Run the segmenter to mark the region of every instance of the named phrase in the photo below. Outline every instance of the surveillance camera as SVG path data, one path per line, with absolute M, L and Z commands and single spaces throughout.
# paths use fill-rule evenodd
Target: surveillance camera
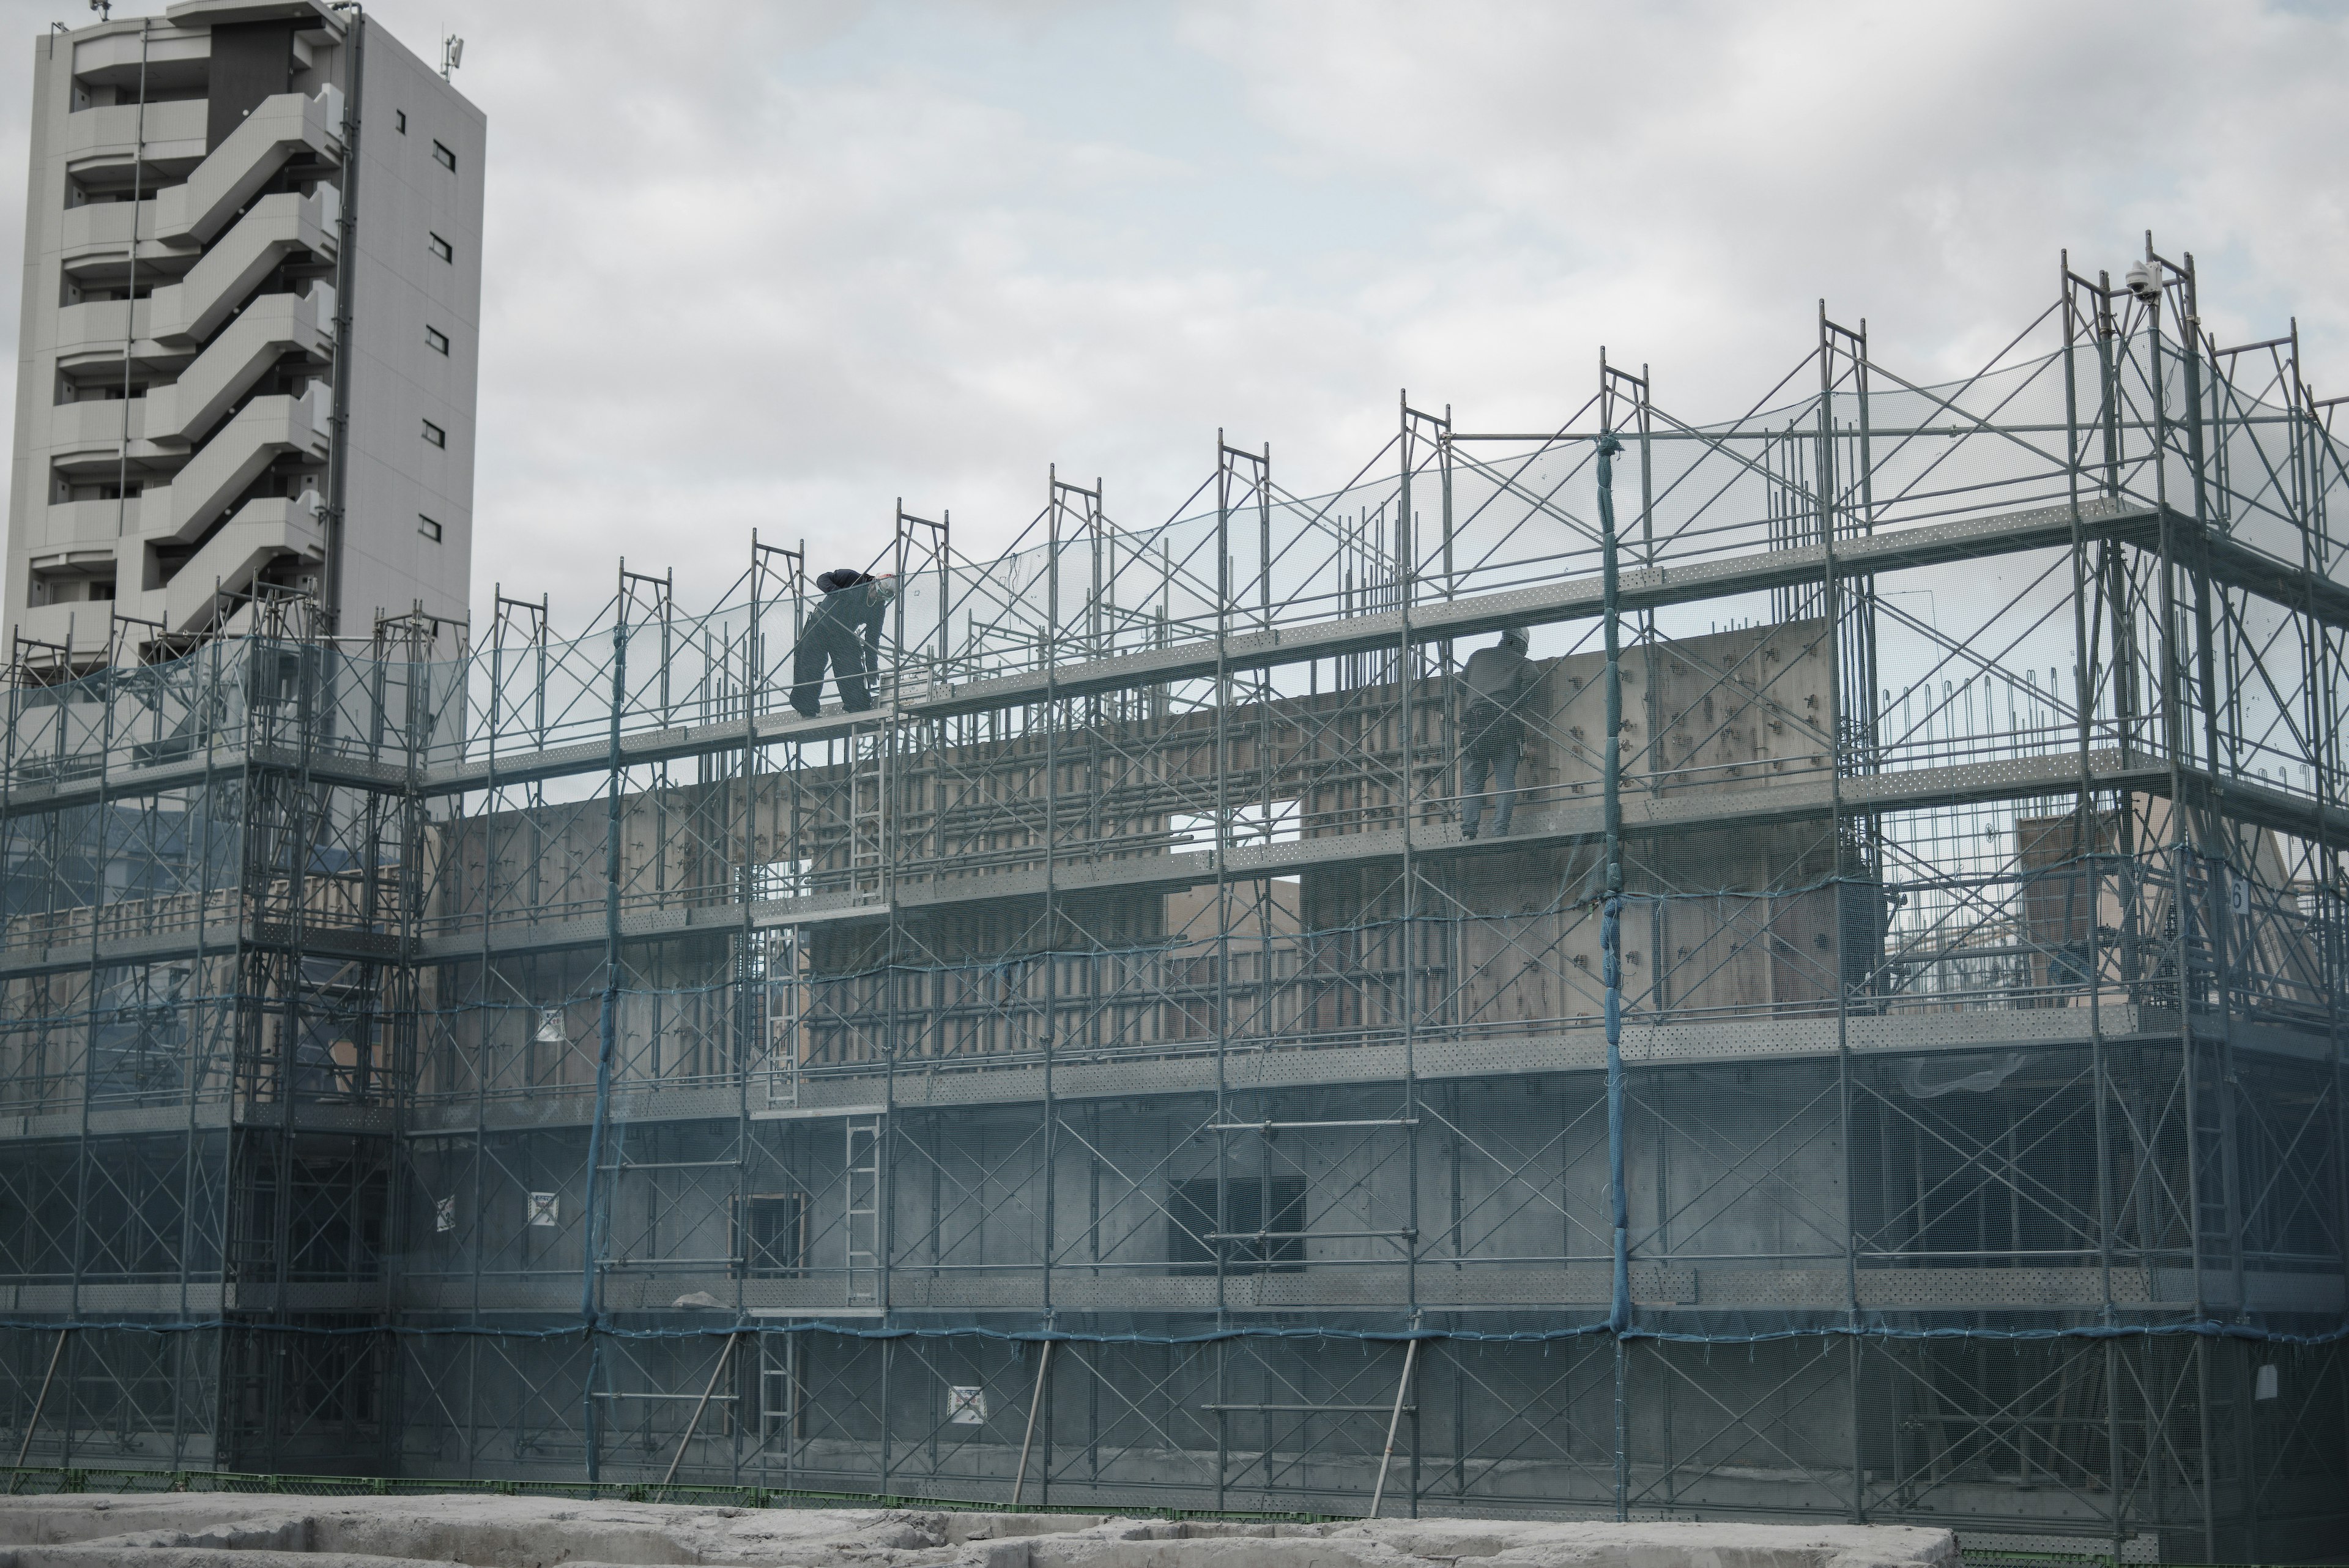
M 2131 264 L 2125 275 L 2125 284 L 2131 295 L 2141 301 L 2151 302 L 2159 296 L 2161 286 L 2158 275 L 2148 263 L 2141 261 Z

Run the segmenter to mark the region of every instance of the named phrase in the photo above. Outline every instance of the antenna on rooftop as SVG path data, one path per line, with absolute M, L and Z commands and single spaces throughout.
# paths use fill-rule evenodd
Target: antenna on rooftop
M 441 52 L 442 56 L 440 73 L 446 80 L 450 78 L 452 70 L 460 67 L 465 40 L 460 36 L 451 34 L 444 36 Z
M 88 0 L 89 9 L 99 14 L 102 22 L 110 21 L 110 11 L 112 0 Z

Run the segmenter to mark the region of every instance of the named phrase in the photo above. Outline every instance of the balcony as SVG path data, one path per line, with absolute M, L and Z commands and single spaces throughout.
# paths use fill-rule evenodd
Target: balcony
M 145 397 L 129 399 L 93 400 L 53 406 L 49 421 L 50 458 L 54 464 L 66 466 L 101 460 L 110 463 L 119 459 L 125 436 L 127 410 L 129 440 L 138 441 L 147 434 L 149 401 Z
M 36 553 L 76 545 L 109 545 L 124 534 L 136 535 L 140 525 L 144 497 L 133 496 L 126 503 L 109 499 L 54 503 L 46 508 L 40 537 L 27 542 L 26 546 Z
M 151 265 L 168 265 L 176 271 L 195 256 L 189 246 L 166 244 L 155 239 L 155 203 L 151 199 L 140 202 L 93 202 L 67 210 L 59 229 L 61 261 L 68 272 L 78 274 L 97 266 L 122 265 L 129 248 L 134 215 L 138 229 L 140 264 L 142 269 Z
M 143 66 L 159 76 L 167 70 L 182 82 L 201 79 L 189 74 L 210 57 L 211 43 L 209 34 L 159 30 L 144 34 L 123 28 L 77 38 L 74 45 L 73 71 L 78 76 L 104 72 L 124 77 Z
M 58 149 L 69 170 L 78 171 L 111 162 L 129 162 L 140 140 L 140 105 L 128 104 L 96 108 L 70 114 Z M 150 163 L 189 162 L 205 158 L 208 118 L 208 102 L 200 99 L 150 103 L 143 107 L 145 154 Z
M 57 312 L 56 350 L 61 358 L 107 350 L 119 357 L 127 336 L 134 329 L 141 339 L 149 337 L 152 299 L 134 302 L 119 300 L 93 301 L 64 306 Z
M 81 601 L 27 607 L 19 612 L 16 624 L 26 637 L 48 644 L 67 647 L 79 653 L 106 647 L 111 629 L 113 604 L 109 601 Z
M 140 240 L 152 240 L 154 233 L 154 202 L 150 199 L 139 202 L 94 202 L 66 210 L 59 229 L 61 249 L 69 263 L 79 253 L 94 249 L 118 254 L 129 244 L 134 212 Z

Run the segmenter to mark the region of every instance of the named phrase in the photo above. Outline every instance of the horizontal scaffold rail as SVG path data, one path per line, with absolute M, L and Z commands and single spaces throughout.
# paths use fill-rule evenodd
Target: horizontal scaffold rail
M 1542 586 L 1431 602 L 1285 628 L 1257 630 L 959 684 L 939 683 L 868 713 L 773 713 L 622 734 L 615 743 L 602 740 L 419 767 L 337 755 L 329 745 L 305 753 L 225 745 L 197 754 L 115 771 L 94 756 L 84 773 L 0 792 L 0 817 L 56 810 L 198 785 L 220 773 L 247 767 L 302 771 L 317 782 L 391 793 L 449 795 L 671 762 L 755 746 L 833 741 L 895 722 L 926 721 L 1155 685 L 1397 647 L 1431 644 L 1521 626 L 1595 618 L 1602 612 L 1602 582 L 1595 573 Z M 2166 527 L 2177 558 L 2224 584 L 2333 626 L 2349 627 L 2349 589 L 2200 529 L 2177 511 L 2099 498 L 2076 508 L 2081 537 L 2158 548 Z M 2070 545 L 2075 509 L 2059 505 L 1839 539 L 1832 548 L 1835 573 L 1847 578 Z M 1817 583 L 1829 568 L 1826 547 L 1811 544 L 1620 573 L 1619 607 L 1630 612 Z
M 834 740 L 887 719 L 931 720 L 1214 677 L 1220 671 L 1246 670 L 1394 648 L 1406 637 L 1416 646 L 1495 632 L 1506 628 L 1595 618 L 1603 611 L 1603 579 L 1595 573 L 1537 587 L 1440 600 L 1293 627 L 1254 630 L 964 683 L 942 684 L 872 714 L 826 713 L 815 719 L 771 714 L 622 736 L 616 753 L 622 768 L 678 760 L 753 744 Z M 1832 556 L 1837 575 L 1847 577 L 2069 545 L 2075 510 L 2064 505 L 1916 527 L 1837 541 Z M 1804 545 L 1681 565 L 1627 570 L 1619 574 L 1619 603 L 1628 612 L 1815 583 L 1828 571 L 1828 551 L 1820 545 Z M 429 794 L 539 782 L 609 766 L 615 755 L 610 742 L 594 742 L 431 768 L 419 774 L 419 786 Z M 2163 514 L 2155 509 L 2099 499 L 2077 509 L 2083 535 L 2151 545 L 2158 542 Z M 2275 566 L 2259 578 L 2302 608 L 2304 578 Z M 2345 621 L 2349 619 L 2349 590 L 2333 589 Z M 2191 524 L 2170 512 L 2173 535 Z M 2245 571 L 2260 557 L 2238 549 Z
M 2043 797 L 2087 789 L 2168 795 L 2172 766 L 2158 757 L 2099 748 L 2086 758 L 2070 753 L 1847 777 L 1838 785 L 1822 775 L 1795 782 L 1633 796 L 1623 803 L 1627 833 L 1663 833 L 1826 819 L 1837 804 L 1846 815 Z M 1040 864 L 929 880 L 901 878 L 890 894 L 829 892 L 744 904 L 724 898 L 621 915 L 618 934 L 627 942 L 826 924 L 884 924 L 894 913 L 976 905 L 1045 892 L 1047 870 Z M 1084 891 L 1173 892 L 1205 885 L 1396 861 L 1405 852 L 1405 830 L 1390 828 L 1227 849 L 1098 860 L 1055 858 L 1050 877 L 1059 894 Z M 399 954 L 383 935 L 313 924 L 299 934 L 304 949 L 360 960 L 440 962 L 601 947 L 612 934 L 606 918 L 598 915 L 561 921 L 521 920 L 419 938 Z M 171 961 L 233 947 L 293 950 L 294 934 L 269 922 L 139 934 L 91 941 L 87 932 L 0 957 L 0 980 L 109 964 Z M 1594 798 L 1519 808 L 1516 826 L 1506 840 L 1464 841 L 1454 824 L 1420 824 L 1409 829 L 1409 851 L 1423 857 L 1491 856 L 1596 843 L 1605 831 L 1603 804 Z M 2179 767 L 2176 774 L 2189 794 L 2208 800 L 2233 817 L 2313 841 L 2349 842 L 2349 809 L 2314 804 L 2271 787 L 2220 779 L 2199 767 Z
M 2239 1290 L 2231 1275 L 2132 1262 L 2106 1272 L 2095 1265 L 1990 1263 L 1920 1269 L 1902 1260 L 1799 1268 L 1764 1260 L 1695 1263 L 1641 1259 L 1630 1267 L 1631 1300 L 1647 1312 L 1718 1313 L 1724 1310 L 1835 1311 L 1856 1294 L 1862 1308 L 1891 1311 L 2098 1309 L 2107 1298 L 2121 1311 L 2177 1310 L 2193 1305 L 2198 1285 L 2205 1303 L 2270 1311 L 2338 1313 L 2344 1296 L 2339 1278 L 2269 1269 L 2246 1270 Z M 104 1283 L 80 1287 L 81 1315 L 154 1317 L 150 1329 L 200 1324 L 228 1313 L 394 1311 L 569 1315 L 577 1312 L 579 1291 L 576 1266 L 539 1269 L 480 1282 L 414 1272 L 387 1283 Z M 1061 1313 L 1195 1314 L 1331 1310 L 1356 1314 L 1397 1311 L 1404 1262 L 1397 1257 L 1297 1272 L 1229 1273 L 1221 1282 L 1183 1273 L 1089 1276 L 1081 1264 L 1055 1267 L 1049 1305 Z M 1606 1306 L 1611 1273 L 1603 1258 L 1546 1267 L 1460 1265 L 1447 1258 L 1440 1270 L 1423 1264 L 1414 1288 L 1418 1305 L 1455 1313 L 1523 1314 L 1530 1307 Z M 722 1303 L 739 1293 L 750 1316 L 847 1317 L 854 1311 L 841 1280 L 812 1271 L 802 1279 L 752 1279 L 716 1267 L 699 1272 L 668 1269 L 634 1280 L 619 1270 L 601 1283 L 601 1307 L 610 1313 L 670 1312 L 679 1293 L 698 1290 Z M 891 1314 L 1046 1311 L 1041 1269 L 967 1271 L 949 1264 L 935 1272 L 900 1264 L 892 1280 Z M 0 1287 L 0 1309 L 15 1316 L 61 1316 L 74 1312 L 72 1285 Z M 1256 1405 L 1205 1409 L 1388 1414 L 1389 1406 Z M 695 1401 L 696 1390 L 615 1394 L 614 1397 Z
M 62 809 L 201 784 L 219 773 L 246 767 L 302 771 L 318 782 L 379 791 L 444 795 L 506 786 L 681 760 L 755 745 L 822 742 L 893 722 L 932 720 L 1140 687 L 1213 678 L 1216 673 L 1388 649 L 1477 636 L 1509 627 L 1587 618 L 1602 613 L 1602 581 L 1593 574 L 1539 587 L 1454 598 L 1287 628 L 1257 630 L 961 684 L 939 684 L 879 711 L 802 718 L 789 711 L 624 734 L 617 742 L 595 741 L 418 768 L 341 756 L 327 746 L 305 753 L 230 746 L 116 771 L 92 757 L 88 772 L 30 786 L 20 780 L 0 798 L 0 816 Z M 2082 537 L 2158 547 L 2165 518 L 2178 556 L 2223 583 L 2335 626 L 2349 626 L 2349 590 L 2197 528 L 2177 512 L 2104 499 L 2083 504 L 2076 514 Z M 2075 509 L 2059 505 L 1838 540 L 1832 554 L 1837 576 L 1851 577 L 2069 545 L 2074 536 Z M 1828 550 L 1815 544 L 1622 572 L 1618 600 L 1627 613 L 1820 581 L 1828 567 Z
M 890 915 L 1043 895 L 1048 870 L 1041 863 L 989 873 L 899 882 L 887 898 L 831 892 L 752 903 L 719 902 L 622 917 L 622 938 L 638 940 L 708 932 L 888 920 Z M 1059 895 L 1094 891 L 1170 893 L 1221 881 L 1276 877 L 1400 860 L 1406 849 L 1404 828 L 1336 834 L 1267 845 L 1113 859 L 1054 858 L 1049 877 Z M 2077 753 L 1899 772 L 1842 780 L 1842 810 L 1888 812 L 1940 805 L 2039 797 L 2078 789 L 2084 775 Z M 1822 777 L 1793 783 L 1633 797 L 1624 802 L 1624 830 L 1634 835 L 1825 819 L 1835 805 L 1835 784 Z M 1465 840 L 1454 823 L 1416 825 L 1408 830 L 1410 853 L 1424 857 L 1491 856 L 1596 843 L 1604 834 L 1604 804 L 1596 798 L 1522 807 L 1507 839 Z M 418 943 L 417 958 L 429 961 L 594 947 L 607 940 L 606 921 L 592 917 L 562 923 L 523 923 L 436 935 Z M 2167 794 L 2171 779 L 2167 763 L 2108 750 L 2091 753 L 2085 776 L 2090 789 Z M 2274 814 L 2292 816 L 2292 830 L 2313 837 L 2328 823 L 2333 835 L 2349 833 L 2349 811 L 2323 812 L 2272 790 Z
M 1400 1040 L 1251 1043 L 1225 1057 L 1195 1044 L 1106 1051 L 1081 1048 L 1055 1055 L 1048 1097 L 1059 1101 L 1214 1095 L 1217 1087 L 1251 1092 L 1425 1082 L 1518 1077 L 1529 1074 L 1597 1074 L 1607 1067 L 1603 1035 L 1595 1019 L 1581 1027 L 1548 1026 L 1416 1040 L 1408 1056 Z M 1856 1014 L 1765 1015 L 1624 1024 L 1619 1052 L 1630 1066 L 1661 1067 L 1854 1058 L 2089 1048 L 2093 1042 L 2176 1046 L 2182 1025 L 2174 1009 L 2113 1001 L 2102 1006 L 1930 1011 L 1902 1008 Z M 742 1084 L 665 1086 L 657 1081 L 615 1087 L 610 1112 L 631 1124 L 833 1118 L 1042 1104 L 1048 1096 L 1043 1053 L 1030 1051 L 872 1060 L 802 1070 L 797 1106 L 770 1109 L 745 1096 Z M 592 1084 L 534 1087 L 525 1096 L 421 1097 L 409 1107 L 405 1137 L 429 1139 L 587 1126 L 595 1112 Z M 2322 1029 L 2237 1022 L 2235 1046 L 2264 1056 L 2320 1064 L 2331 1061 L 2332 1044 Z M 2193 1019 L 2197 1038 L 2213 1038 L 2214 1021 Z M 748 1082 L 753 1096 L 762 1087 L 755 1072 Z

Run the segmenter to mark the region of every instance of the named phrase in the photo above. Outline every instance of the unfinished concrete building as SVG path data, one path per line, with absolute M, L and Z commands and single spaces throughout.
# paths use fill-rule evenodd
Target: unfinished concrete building
M 2311 1558 L 2344 1540 L 2343 968 L 2343 547 L 2328 533 L 2344 457 L 2286 341 L 2230 348 L 2199 336 L 2190 269 L 2148 254 L 2133 286 L 2075 275 L 2013 347 L 1961 384 L 1905 381 L 1828 318 L 1795 378 L 1744 418 L 1684 424 L 1618 365 L 1552 433 L 1478 432 L 1404 402 L 1394 439 L 1342 490 L 1304 496 L 1221 439 L 1201 491 L 1158 527 L 1113 525 L 1100 490 L 1054 479 L 1030 534 L 985 562 L 901 514 L 879 706 L 802 718 L 784 702 L 807 598 L 799 555 L 767 544 L 713 611 L 682 610 L 667 578 L 626 573 L 605 617 L 574 636 L 515 599 L 458 656 L 417 621 L 337 641 L 283 614 L 174 660 L 16 683 L 7 695 L 0 1149 L 1 1438 L 110 1485 L 168 1470 L 659 1482 L 1128 1508 L 1931 1522 L 1982 1544 L 2106 1552 L 2129 1562 Z M 1461 838 L 1458 667 L 1505 627 L 1530 628 L 1540 669 L 1513 834 Z

